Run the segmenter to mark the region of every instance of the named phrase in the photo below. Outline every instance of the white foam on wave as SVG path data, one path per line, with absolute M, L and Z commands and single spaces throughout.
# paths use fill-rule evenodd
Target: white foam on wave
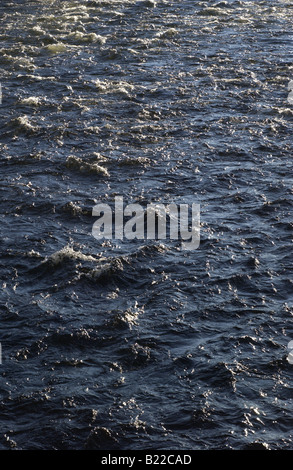
M 66 164 L 67 168 L 74 169 L 79 170 L 77 171 L 83 172 L 101 174 L 105 176 L 109 176 L 109 174 L 108 170 L 97 163 L 96 162 L 92 163 L 86 162 L 81 159 L 81 158 L 73 156 L 69 156 L 66 161 Z
M 47 264 L 57 267 L 63 264 L 67 261 L 73 260 L 73 261 L 77 262 L 79 266 L 82 262 L 92 264 L 88 267 L 83 266 L 83 269 L 80 271 L 76 271 L 75 276 L 69 281 L 69 285 L 72 282 L 77 282 L 84 278 L 94 281 L 98 280 L 102 275 L 110 272 L 112 268 L 112 264 L 108 259 L 101 256 L 99 257 L 95 257 L 91 255 L 87 255 L 78 250 L 74 250 L 71 246 L 67 245 L 67 246 L 47 257 L 43 260 L 41 264 Z
M 225 16 L 228 14 L 227 9 L 220 8 L 212 6 L 210 7 L 205 7 L 199 14 L 202 16 Z
M 80 31 L 76 31 L 69 34 L 68 37 L 69 39 L 73 39 L 79 42 L 86 43 L 94 43 L 103 44 L 106 42 L 107 38 L 104 37 L 95 33 L 90 33 L 86 34 Z
M 97 91 L 101 92 L 102 93 L 115 93 L 128 95 L 135 89 L 134 85 L 124 81 L 119 81 L 117 82 L 109 80 L 100 80 L 98 79 L 94 81 Z
M 41 257 L 41 254 L 33 249 L 31 251 L 27 252 L 26 251 L 26 256 L 30 257 L 34 257 L 39 258 Z
M 30 29 L 30 32 L 37 35 L 44 35 L 47 33 L 38 25 L 35 26 Z
M 175 28 L 168 28 L 167 30 L 156 33 L 155 37 L 160 38 L 170 38 L 175 36 L 179 33 L 178 32 Z
M 33 57 L 30 57 L 16 56 L 8 54 L 2 51 L 1 61 L 5 63 L 13 64 L 11 65 L 19 69 L 24 69 L 29 71 L 33 71 L 37 68 L 36 67 L 33 62 Z
M 144 313 L 144 306 L 140 307 L 139 306 L 136 300 L 134 306 L 127 309 L 123 314 L 121 318 L 124 321 L 128 324 L 130 328 L 137 325 L 138 317 Z
M 21 74 L 17 75 L 17 78 L 22 78 L 31 79 L 37 81 L 41 81 L 46 80 L 51 81 L 55 81 L 57 80 L 56 77 L 52 76 L 44 76 L 28 74 L 24 75 Z
M 96 258 L 90 255 L 86 255 L 79 251 L 75 251 L 72 247 L 68 246 L 65 246 L 65 247 L 49 256 L 50 257 L 46 257 L 43 263 L 48 262 L 49 262 L 56 266 L 67 260 L 71 260 L 69 259 L 80 261 L 95 262 L 99 261 Z
M 82 214 L 82 208 L 78 205 L 71 201 L 69 202 L 63 206 L 63 210 L 70 213 L 75 216 L 81 214 Z
M 92 269 L 87 273 L 82 273 L 81 277 L 82 276 L 85 277 L 91 280 L 95 280 L 99 278 L 102 274 L 109 272 L 111 268 L 111 264 L 109 263 L 105 263 L 101 265 L 96 267 L 97 268 Z
M 67 49 L 67 45 L 59 42 L 60 43 L 50 44 L 46 46 L 46 50 L 51 54 L 61 53 L 66 51 Z
M 31 97 L 23 98 L 20 100 L 20 104 L 24 105 L 33 106 L 38 106 L 40 105 L 42 101 L 41 98 L 40 98 L 36 96 L 29 96 Z
M 36 130 L 36 129 L 30 122 L 28 116 L 24 115 L 22 116 L 20 116 L 10 122 L 19 130 L 24 131 L 30 131 L 32 132 Z

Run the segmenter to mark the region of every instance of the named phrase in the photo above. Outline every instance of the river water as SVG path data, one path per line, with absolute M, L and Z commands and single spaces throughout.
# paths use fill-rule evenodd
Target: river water
M 292 449 L 292 366 L 287 345 L 293 339 L 292 226 L 292 131 L 293 101 L 288 94 L 293 75 L 292 30 L 293 4 L 282 1 L 99 0 L 1 1 L 1 161 L 1 283 L 0 338 L 2 353 L 0 368 L 0 449 L 174 449 L 178 450 L 239 449 Z M 200 204 L 200 244 L 197 249 L 183 250 L 179 239 L 98 239 L 93 236 L 93 207 L 101 202 L 111 205 L 117 195 L 127 203 Z

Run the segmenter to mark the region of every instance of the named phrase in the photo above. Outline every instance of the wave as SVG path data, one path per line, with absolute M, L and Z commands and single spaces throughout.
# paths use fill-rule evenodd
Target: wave
M 66 246 L 60 250 L 45 258 L 45 259 L 42 263 L 49 263 L 55 266 L 62 264 L 64 261 L 69 260 L 73 260 L 84 261 L 95 262 L 100 260 L 96 258 L 91 255 L 86 255 L 84 254 L 80 251 L 75 251 L 72 247 L 68 246 Z
M 38 127 L 33 125 L 27 115 L 23 115 L 16 118 L 10 121 L 10 123 L 9 123 L 11 127 L 15 128 L 16 131 L 21 132 L 30 133 L 34 133 L 38 131 Z
M 31 97 L 23 98 L 20 100 L 20 104 L 22 105 L 33 106 L 39 106 L 42 102 L 44 100 L 37 96 L 29 96 Z
M 97 91 L 101 93 L 105 93 L 124 94 L 130 97 L 130 92 L 134 91 L 135 86 L 125 81 L 118 81 L 116 82 L 111 80 L 105 79 L 107 80 L 100 80 L 98 79 L 94 81 L 94 83 Z
M 67 38 L 72 39 L 81 43 L 92 43 L 105 44 L 107 38 L 106 38 L 95 33 L 90 33 L 86 34 L 81 32 L 82 31 L 77 31 L 69 34 Z
M 71 155 L 67 158 L 66 163 L 67 168 L 77 170 L 83 173 L 90 173 L 101 174 L 105 176 L 109 176 L 109 174 L 108 170 L 97 163 L 92 163 L 86 162 L 80 158 Z

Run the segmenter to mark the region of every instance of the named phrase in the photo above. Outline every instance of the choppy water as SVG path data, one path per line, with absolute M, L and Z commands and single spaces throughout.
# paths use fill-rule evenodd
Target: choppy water
M 289 1 L 210 1 L 168 0 L 148 1 L 121 0 L 23 1 L 1 1 L 1 81 L 3 94 L 1 110 L 1 308 L 0 337 L 3 359 L 0 368 L 0 449 L 245 449 L 257 442 L 270 449 L 292 449 L 292 366 L 287 359 L 287 343 L 293 339 L 292 228 L 292 128 L 293 104 L 288 101 L 288 84 L 293 78 L 292 30 L 293 6 Z M 97 241 L 92 235 L 92 207 L 100 201 L 110 202 L 119 194 L 128 202 L 192 202 L 201 203 L 201 244 L 198 250 L 182 251 L 177 240 Z

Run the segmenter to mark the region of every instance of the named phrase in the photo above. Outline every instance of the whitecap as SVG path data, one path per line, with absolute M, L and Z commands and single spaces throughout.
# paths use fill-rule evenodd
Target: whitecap
M 91 163 L 83 161 L 81 158 L 73 156 L 69 156 L 66 161 L 66 166 L 71 169 L 75 169 L 81 172 L 86 172 L 91 173 L 102 174 L 105 176 L 109 176 L 109 174 L 108 170 L 97 163 Z
M 52 54 L 61 53 L 66 51 L 67 50 L 67 46 L 65 44 L 61 43 L 57 43 L 55 44 L 50 44 L 46 46 L 47 51 Z
M 158 38 L 170 38 L 175 36 L 179 33 L 178 32 L 175 28 L 170 28 L 165 31 L 158 32 L 155 36 Z
M 41 104 L 41 99 L 39 97 L 35 96 L 29 96 L 31 97 L 23 98 L 20 100 L 20 104 L 24 105 L 33 106 L 37 106 Z
M 36 130 L 36 128 L 30 123 L 29 118 L 25 115 L 21 116 L 20 116 L 11 121 L 11 124 L 19 130 L 24 131 L 31 131 L 31 132 Z
M 129 95 L 129 92 L 133 91 L 135 87 L 131 84 L 127 82 L 123 81 L 115 82 L 116 81 L 106 80 L 103 81 L 98 79 L 94 81 L 97 91 L 101 92 L 102 93 L 119 93 Z
M 98 260 L 94 257 L 90 255 L 86 255 L 79 251 L 75 251 L 72 247 L 68 246 L 65 246 L 65 247 L 49 256 L 50 257 L 46 257 L 43 263 L 48 262 L 49 262 L 54 265 L 58 265 L 63 263 L 63 261 L 71 259 L 74 260 L 80 261 L 84 261 L 97 262 Z
M 103 44 L 106 42 L 107 38 L 104 37 L 95 33 L 93 33 L 85 34 L 79 31 L 77 31 L 69 34 L 68 38 L 73 39 L 80 42 L 90 43 L 94 43 Z

